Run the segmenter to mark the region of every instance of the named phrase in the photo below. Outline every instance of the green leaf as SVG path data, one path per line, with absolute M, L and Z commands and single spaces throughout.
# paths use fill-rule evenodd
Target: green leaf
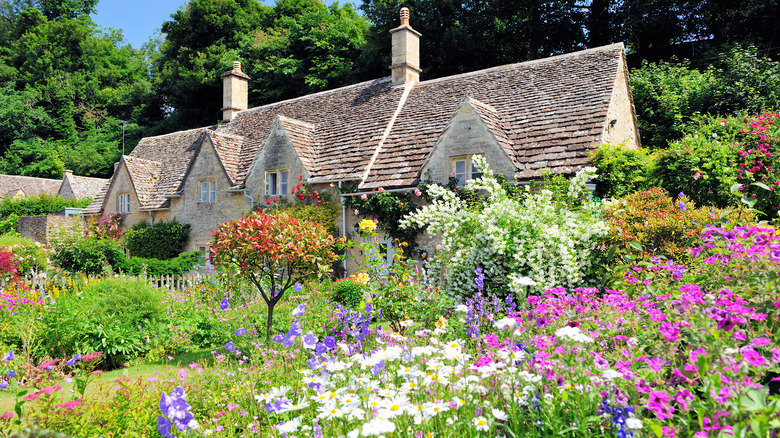
M 642 251 L 642 247 L 640 243 L 635 241 L 631 241 L 627 244 L 638 251 Z
M 750 185 L 752 185 L 756 186 L 768 191 L 772 191 L 771 190 L 766 184 L 759 182 L 755 182 Z
M 650 423 L 649 425 L 650 427 L 658 438 L 662 438 L 663 434 L 662 427 L 659 425 L 655 423 Z
M 738 193 L 743 185 L 740 183 L 736 183 L 731 186 L 730 191 L 733 194 L 738 194 Z
M 617 245 L 614 245 L 608 250 L 607 255 L 607 259 L 609 260 L 613 260 L 618 247 Z
M 747 198 L 743 197 L 742 199 L 741 197 L 741 202 L 751 208 L 755 205 L 758 199 L 756 198 Z
M 720 215 L 719 219 L 724 219 L 729 216 L 729 215 L 733 213 L 733 210 L 724 210 Z

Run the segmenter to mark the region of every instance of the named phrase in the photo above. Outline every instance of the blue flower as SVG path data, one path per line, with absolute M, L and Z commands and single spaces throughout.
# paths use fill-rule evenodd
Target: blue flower
M 302 341 L 305 348 L 313 350 L 318 342 L 318 338 L 310 331 L 302 337 Z
M 238 335 L 239 337 L 244 335 L 248 332 L 247 331 L 245 328 L 241 327 L 242 328 L 237 329 L 235 333 L 237 337 Z
M 8 387 L 9 383 L 4 379 L 2 380 L 0 380 L 0 389 L 6 389 Z
M 169 396 L 163 392 L 161 398 L 159 406 L 163 414 L 167 417 L 172 420 L 173 424 L 181 431 L 186 431 L 189 427 L 189 423 L 194 419 L 194 415 L 190 410 L 191 406 L 186 402 L 186 394 L 181 386 L 178 386 Z M 160 421 L 158 417 L 158 428 Z
M 70 359 L 64 364 L 67 366 L 72 367 L 74 366 L 76 362 L 80 360 L 82 356 L 80 353 L 78 353 Z
M 336 346 L 336 342 L 334 337 L 332 336 L 326 336 L 323 341 L 323 343 L 330 351 L 330 349 L 334 349 Z
M 221 310 L 225 311 L 229 309 L 230 307 L 228 298 L 223 298 L 220 303 L 220 306 Z
M 476 279 L 475 277 L 475 282 L 478 290 L 481 291 L 484 289 L 484 282 L 485 276 L 481 267 L 479 267 L 475 269 Z
M 232 341 L 230 341 L 226 343 L 225 348 L 226 350 L 230 352 L 233 352 L 237 349 Z
M 292 316 L 299 317 L 303 316 L 304 312 L 305 314 L 305 310 L 306 304 L 304 303 L 297 305 L 296 307 L 292 312 Z
M 685 203 L 681 201 L 678 204 L 679 209 L 684 212 L 686 209 Z
M 15 376 L 15 371 L 11 370 L 8 373 L 8 378 L 11 378 Z
M 14 355 L 13 350 L 11 350 L 3 356 L 0 360 L 5 361 L 13 361 L 14 359 Z
M 293 337 L 300 336 L 302 333 L 302 329 L 301 324 L 299 319 L 296 319 L 291 326 L 289 331 L 288 334 L 288 338 L 291 334 Z
M 365 312 L 368 313 L 372 312 L 373 311 L 373 307 L 372 303 L 368 302 L 365 305 Z
M 302 289 L 302 285 L 300 283 L 296 282 L 294 285 L 294 290 L 296 293 L 300 293 Z
M 683 191 L 681 191 L 678 195 L 679 198 L 681 198 L 685 196 L 685 195 Z
M 170 436 L 170 431 L 172 424 L 169 419 L 161 415 L 158 415 L 157 424 L 157 429 L 161 436 L 166 438 Z

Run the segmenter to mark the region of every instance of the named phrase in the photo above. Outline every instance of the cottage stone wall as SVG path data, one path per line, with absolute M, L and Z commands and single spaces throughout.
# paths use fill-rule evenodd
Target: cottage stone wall
M 116 168 L 113 185 L 108 194 L 103 215 L 107 215 L 112 212 L 119 211 L 119 202 L 118 198 L 120 194 L 130 194 L 129 211 L 131 212 L 123 214 L 123 225 L 125 229 L 128 229 L 137 223 L 145 221 L 150 222 L 150 217 L 149 212 L 139 210 L 140 204 L 125 164 L 120 165 Z
M 256 201 L 259 206 L 280 197 L 266 194 L 265 179 L 266 170 L 286 169 L 288 173 L 288 189 L 285 195 L 289 197 L 292 190 L 299 182 L 298 178 L 301 174 L 305 179 L 309 176 L 282 125 L 277 119 L 263 145 L 247 176 L 246 183 L 249 193 Z
M 228 192 L 231 184 L 220 163 L 210 138 L 205 138 L 201 147 L 184 182 L 184 188 L 180 197 L 172 198 L 171 207 L 168 215 L 171 219 L 176 218 L 177 222 L 191 224 L 190 241 L 185 250 L 190 251 L 197 250 L 198 246 L 207 246 L 213 238 L 212 233 L 221 223 L 238 218 L 251 209 L 250 200 L 240 192 Z M 200 185 L 201 181 L 215 181 L 215 202 L 201 202 L 200 195 Z
M 20 216 L 17 230 L 23 238 L 32 239 L 42 244 L 47 245 L 53 235 L 63 229 L 67 229 L 73 226 L 74 222 L 81 222 L 80 217 L 70 217 L 55 215 L 48 215 L 44 216 Z
M 621 58 L 621 60 L 606 119 L 607 121 L 602 137 L 603 143 L 610 144 L 624 144 L 629 147 L 635 148 L 639 146 L 638 133 L 635 121 L 634 111 L 625 64 L 625 60 Z M 611 123 L 614 119 L 614 125 Z
M 476 154 L 484 154 L 488 164 L 495 174 L 504 174 L 509 181 L 513 180 L 515 172 L 515 166 L 487 128 L 480 116 L 468 102 L 464 102 L 460 107 L 455 115 L 435 146 L 422 170 L 421 177 L 424 181 L 429 175 L 435 183 L 446 184 L 454 170 L 451 165 L 451 158 Z

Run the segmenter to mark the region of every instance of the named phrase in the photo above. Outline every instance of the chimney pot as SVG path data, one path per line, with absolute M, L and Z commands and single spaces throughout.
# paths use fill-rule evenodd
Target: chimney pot
M 410 13 L 408 8 L 403 6 L 400 10 L 400 18 L 401 26 L 407 26 L 409 25 L 409 21 Z
M 241 72 L 241 65 L 240 61 L 234 61 L 233 66 L 233 70 Z
M 234 61 L 232 70 L 227 71 L 222 75 L 223 79 L 223 122 L 230 122 L 237 112 L 248 109 L 248 86 L 249 76 L 241 71 L 241 63 L 238 61 Z

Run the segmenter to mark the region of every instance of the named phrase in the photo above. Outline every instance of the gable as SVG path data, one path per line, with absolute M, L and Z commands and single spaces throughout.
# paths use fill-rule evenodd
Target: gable
M 620 62 L 604 126 L 601 137 L 601 142 L 609 144 L 623 144 L 629 147 L 634 148 L 639 147 L 639 135 L 636 120 L 632 95 L 631 94 L 626 63 L 625 56 L 621 56 Z
M 233 184 L 224 166 L 214 140 L 210 134 L 203 137 L 197 152 L 194 157 L 188 169 L 182 185 L 181 193 L 199 194 L 200 188 L 198 182 L 204 180 L 218 181 L 222 190 L 230 188 Z
M 125 160 L 121 160 L 115 171 L 105 197 L 103 198 L 103 202 L 99 213 L 105 214 L 109 212 L 118 211 L 119 202 L 118 198 L 120 194 L 130 194 L 130 207 L 131 213 L 137 213 L 140 209 L 140 204 L 136 189 L 126 165 Z
M 270 128 L 255 159 L 250 167 L 246 180 L 246 187 L 254 197 L 263 196 L 265 187 L 265 173 L 270 170 L 283 169 L 287 171 L 290 187 L 294 186 L 293 182 L 297 180 L 298 175 L 309 180 L 311 174 L 304 164 L 304 160 L 311 166 L 312 162 L 311 155 L 305 156 L 303 161 L 299 153 L 300 149 L 305 155 L 309 147 L 305 142 L 312 142 L 311 136 L 308 134 L 313 128 L 312 124 L 307 126 L 279 115 Z M 291 126 L 296 126 L 299 130 L 292 130 L 292 136 L 288 132 Z M 295 147 L 291 138 L 295 138 L 298 148 Z
M 451 166 L 452 159 L 456 157 L 466 157 L 477 154 L 484 155 L 494 173 L 501 173 L 511 180 L 514 176 L 516 168 L 508 153 L 512 151 L 512 142 L 507 138 L 503 128 L 503 124 L 493 108 L 472 98 L 465 98 L 453 115 L 422 166 L 420 177 L 424 181 L 429 175 L 434 182 L 446 184 L 453 170 Z

